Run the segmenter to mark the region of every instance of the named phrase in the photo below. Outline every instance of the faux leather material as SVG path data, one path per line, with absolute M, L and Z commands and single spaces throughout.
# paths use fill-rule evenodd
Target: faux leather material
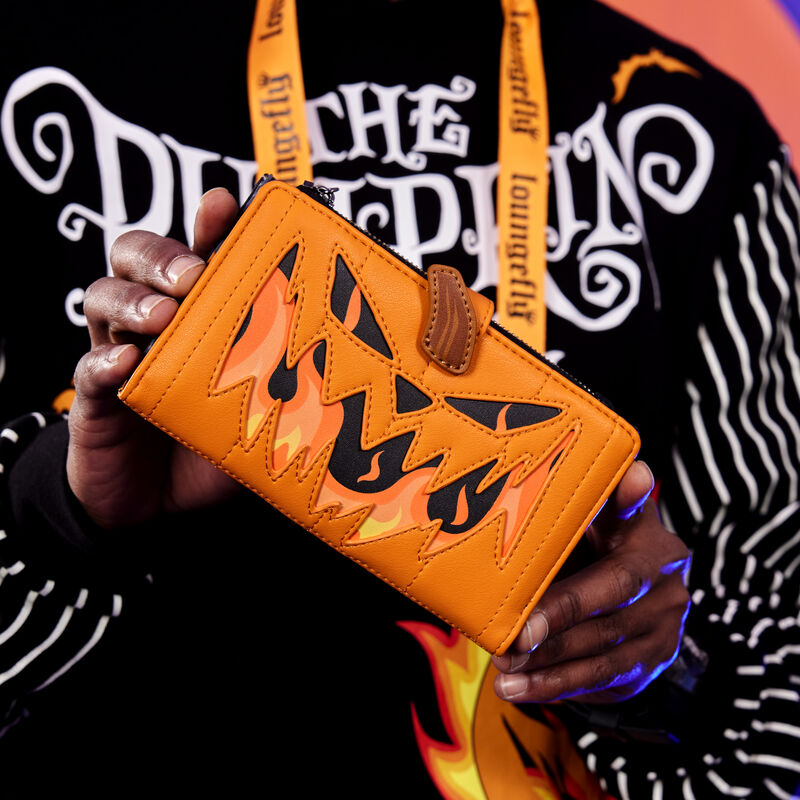
M 262 186 L 167 329 L 155 343 L 119 395 L 134 410 L 265 498 L 283 513 L 494 653 L 504 653 L 537 601 L 637 453 L 639 441 L 633 428 L 593 397 L 489 324 L 486 303 L 478 309 L 475 341 L 468 369 L 458 376 L 435 362 L 419 344 L 429 311 L 427 279 L 321 203 L 274 180 Z M 303 571 L 303 564 L 274 564 L 266 569 Z
M 470 293 L 460 273 L 454 268 L 437 264 L 430 267 L 427 272 L 429 288 L 429 318 L 422 337 L 422 348 L 441 366 L 456 374 L 464 373 L 469 367 L 477 335 L 477 319 L 470 297 Z

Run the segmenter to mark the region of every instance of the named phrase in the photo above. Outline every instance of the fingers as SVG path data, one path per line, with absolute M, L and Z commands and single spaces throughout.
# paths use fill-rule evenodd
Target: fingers
M 231 194 L 223 188 L 215 188 L 206 193 L 201 199 L 194 225 L 194 236 L 193 251 L 205 259 L 209 257 L 217 243 L 225 236 L 232 226 L 238 214 L 238 204 Z
M 496 690 L 501 698 L 518 702 L 549 702 L 567 697 L 582 697 L 583 701 L 609 702 L 632 696 L 642 689 L 673 661 L 679 645 L 683 626 L 688 609 L 688 600 L 678 575 L 672 575 L 649 594 L 645 600 L 621 611 L 585 622 L 562 634 L 545 640 L 532 654 L 512 654 L 492 659 L 501 674 L 496 680 Z
M 145 285 L 158 292 L 176 298 L 181 298 L 187 294 L 205 267 L 205 263 L 201 257 L 193 252 L 185 245 L 175 240 L 163 237 L 151 232 L 138 230 L 126 233 L 119 237 L 112 246 L 110 257 L 113 273 L 118 278 Z
M 106 344 L 94 348 L 83 356 L 78 363 L 74 376 L 76 391 L 88 400 L 95 400 L 102 397 L 111 389 L 115 389 L 129 376 L 141 356 L 136 346 L 128 344 L 116 345 Z
M 590 658 L 567 662 L 557 668 L 508 674 L 500 673 L 495 680 L 495 691 L 503 699 L 515 702 L 551 702 L 562 699 L 579 697 L 584 701 L 608 702 L 626 698 L 636 693 L 632 690 L 652 677 L 650 652 L 657 642 L 655 635 L 626 642 L 618 647 Z
M 236 212 L 236 203 L 226 191 L 212 191 L 202 199 L 195 227 L 196 251 L 177 241 L 144 231 L 132 231 L 116 239 L 110 254 L 113 276 L 96 281 L 87 291 L 83 304 L 93 348 L 78 363 L 75 374 L 76 397 L 69 417 L 70 443 L 67 459 L 67 475 L 72 490 L 91 518 L 99 525 L 110 528 L 151 518 L 159 510 L 186 510 L 231 494 L 231 479 L 214 470 L 195 454 L 177 447 L 156 428 L 148 425 L 117 399 L 117 389 L 130 375 L 140 360 L 143 346 L 163 331 L 175 314 L 180 300 L 185 297 L 206 267 L 203 258 L 214 242 L 225 235 Z
M 524 653 L 536 648 L 546 638 L 555 636 L 573 628 L 586 620 L 629 606 L 649 591 L 662 577 L 662 568 L 686 557 L 686 550 L 678 538 L 661 527 L 654 503 L 649 501 L 635 520 L 628 522 L 627 541 L 599 560 L 575 574 L 553 584 L 543 596 L 520 635 L 510 648 L 512 653 Z
M 655 484 L 653 475 L 647 464 L 641 461 L 636 461 L 629 467 L 612 496 L 610 503 L 610 508 L 618 519 L 627 520 L 640 510 L 652 492 Z
M 154 292 L 147 286 L 116 278 L 102 278 L 88 288 L 84 302 L 84 312 L 87 319 L 92 346 L 107 343 L 131 343 L 141 344 L 162 332 L 175 313 L 179 304 L 173 298 Z
M 584 702 L 607 702 L 633 696 L 657 676 L 675 657 L 689 606 L 689 596 L 683 580 L 690 556 L 681 540 L 662 526 L 653 500 L 639 501 L 650 494 L 653 481 L 649 469 L 643 464 L 628 471 L 605 515 L 596 520 L 592 534 L 601 557 L 584 569 L 553 584 L 543 596 L 518 637 L 504 656 L 492 659 L 501 675 L 496 682 L 497 693 L 505 700 L 547 702 L 558 698 L 581 696 Z M 637 507 L 640 512 L 627 515 L 631 507 Z
M 88 288 L 84 303 L 92 344 L 132 342 L 138 344 L 159 334 L 175 313 L 177 306 L 175 300 L 180 300 L 188 293 L 205 268 L 204 257 L 228 231 L 237 214 L 237 203 L 226 189 L 213 189 L 205 194 L 201 200 L 195 222 L 195 250 L 179 242 L 147 231 L 131 231 L 119 237 L 112 246 L 110 260 L 114 277 L 101 279 Z
M 108 343 L 95 347 L 81 358 L 76 368 L 74 380 L 76 396 L 69 418 L 72 442 L 80 442 L 83 447 L 110 447 L 126 432 L 119 429 L 119 420 L 130 412 L 117 399 L 116 390 L 133 371 L 141 356 L 141 352 L 131 344 L 115 345 Z
M 613 613 L 599 616 L 585 621 L 560 634 L 546 637 L 530 652 L 513 652 L 494 659 L 495 665 L 503 672 L 527 671 L 547 668 L 581 658 L 586 658 L 607 652 L 627 641 L 658 631 L 659 649 L 656 660 L 660 661 L 671 656 L 677 643 L 686 607 L 686 593 L 679 575 L 675 574 L 662 581 L 649 592 L 645 602 L 636 603 Z

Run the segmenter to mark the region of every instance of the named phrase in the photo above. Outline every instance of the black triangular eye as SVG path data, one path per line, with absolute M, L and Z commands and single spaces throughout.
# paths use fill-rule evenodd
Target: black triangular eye
M 420 410 L 432 404 L 432 400 L 424 393 L 411 383 L 398 374 L 395 381 L 397 401 L 396 402 L 397 412 L 401 414 L 408 413 Z
M 277 269 L 282 272 L 288 281 L 290 281 L 298 250 L 298 245 L 294 245 L 284 256 L 278 265 Z M 233 343 L 234 346 L 244 335 L 252 319 L 253 307 L 252 304 L 237 333 Z
M 238 331 L 234 340 L 233 345 L 235 346 L 244 335 L 249 327 L 252 317 L 253 310 L 253 306 L 251 305 Z
M 337 256 L 334 282 L 330 299 L 332 312 L 339 321 L 364 343 L 388 359 L 393 359 L 391 351 L 375 319 L 373 312 L 358 286 L 353 276 L 341 256 Z
M 552 419 L 560 413 L 560 409 L 542 405 L 512 402 L 481 400 L 466 398 L 446 397 L 446 403 L 485 427 L 495 431 L 505 431 L 534 425 Z
M 298 245 L 294 245 L 286 254 L 278 266 L 278 269 L 284 274 L 288 282 L 291 278 L 291 275 L 293 270 L 298 250 Z

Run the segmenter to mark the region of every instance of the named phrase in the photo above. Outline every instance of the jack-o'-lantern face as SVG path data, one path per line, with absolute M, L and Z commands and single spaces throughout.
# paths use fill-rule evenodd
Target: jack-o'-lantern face
M 219 390 L 246 379 L 253 380 L 246 416 L 246 437 L 252 441 L 275 414 L 269 471 L 278 475 L 293 461 L 307 469 L 323 450 L 329 449 L 327 468 L 313 500 L 316 509 L 338 504 L 342 515 L 370 505 L 370 511 L 344 544 L 388 537 L 410 528 L 436 529 L 421 555 L 433 554 L 454 543 L 490 519 L 505 515 L 498 560 L 506 558 L 552 468 L 574 435 L 572 430 L 559 424 L 560 408 L 482 392 L 469 385 L 469 374 L 459 378 L 462 390 L 444 394 L 429 382 L 439 367 L 404 370 L 404 365 L 419 358 L 416 348 L 412 359 L 397 351 L 399 343 L 381 325 L 368 297 L 369 289 L 359 282 L 341 252 L 335 252 L 328 266 L 303 259 L 299 242 L 289 247 L 258 293 L 239 330 L 216 383 Z M 546 449 L 536 461 L 511 446 L 540 425 L 548 429 Z M 306 280 L 308 270 L 328 268 L 328 281 Z M 309 287 L 318 283 L 327 288 L 327 296 L 309 298 Z
M 196 286 L 120 394 L 134 409 L 241 481 L 287 516 L 473 638 L 490 652 L 503 652 L 635 455 L 639 439 L 629 424 L 490 324 L 491 304 L 475 298 L 465 307 L 470 324 L 449 327 L 452 294 L 435 292 L 438 278 L 427 279 L 318 202 L 275 180 L 260 189 Z M 466 329 L 470 356 L 460 361 L 440 358 Z

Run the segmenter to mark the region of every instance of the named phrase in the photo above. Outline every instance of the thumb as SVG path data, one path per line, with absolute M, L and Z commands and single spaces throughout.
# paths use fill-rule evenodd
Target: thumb
M 642 461 L 636 461 L 628 469 L 610 498 L 604 514 L 612 515 L 618 519 L 623 520 L 629 519 L 641 510 L 654 489 L 655 481 L 652 472 L 646 463 Z

